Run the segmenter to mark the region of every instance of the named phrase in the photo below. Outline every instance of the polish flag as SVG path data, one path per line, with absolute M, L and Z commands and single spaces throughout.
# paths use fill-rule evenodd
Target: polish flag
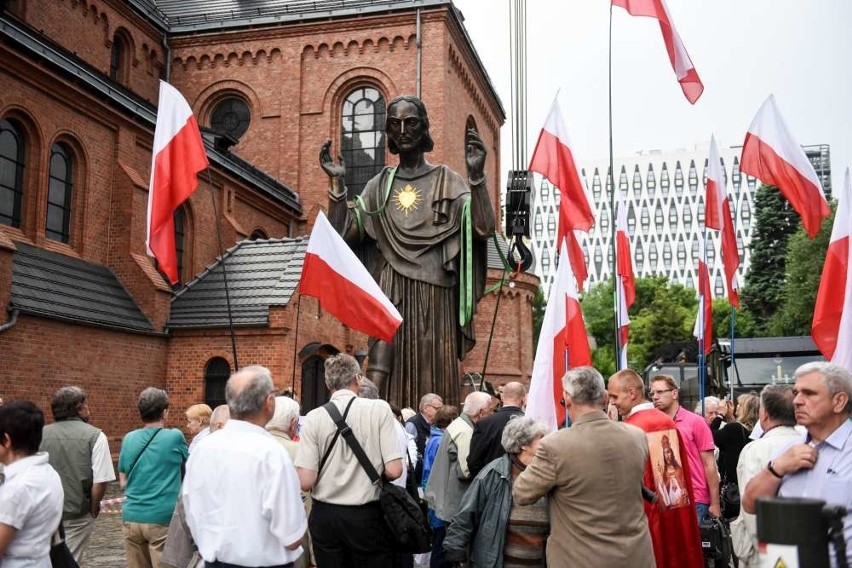
M 572 272 L 575 278 L 577 290 L 582 291 L 584 283 L 588 275 L 588 271 L 584 253 L 580 244 L 579 237 L 580 231 L 568 230 L 565 234 L 565 243 L 568 249 L 569 261 L 571 265 Z
M 402 322 L 402 317 L 397 309 L 385 295 L 375 280 L 342 238 L 333 228 L 321 210 L 316 219 L 305 255 L 299 287 L 300 294 L 317 298 L 321 307 L 333 315 L 348 327 L 391 343 L 397 329 Z
M 558 102 L 555 98 L 539 137 L 528 169 L 544 176 L 560 191 L 559 219 L 557 241 L 559 249 L 566 233 L 572 229 L 587 231 L 594 225 L 594 216 L 574 161 L 573 152 Z
M 156 257 L 160 268 L 173 285 L 178 282 L 174 222 L 173 218 L 175 210 L 196 190 L 198 183 L 197 174 L 208 166 L 207 156 L 196 120 L 189 105 L 177 89 L 164 81 L 160 81 L 159 100 L 154 139 L 148 199 L 146 231 L 146 245 L 148 254 Z
M 848 167 L 845 172 L 843 189 L 838 196 L 838 204 L 815 305 L 812 327 L 812 337 L 825 358 L 852 371 L 852 277 L 849 272 L 852 263 L 850 259 L 850 235 L 852 235 L 852 181 Z
M 567 248 L 563 242 L 554 282 L 551 289 L 540 333 L 531 379 L 526 414 L 544 422 L 553 431 L 565 423 L 565 411 L 561 401 L 563 397 L 562 379 L 567 369 L 591 364 L 591 355 L 575 282 L 568 256 Z
M 643 16 L 658 19 L 666 49 L 673 69 L 684 94 L 688 101 L 694 105 L 703 92 L 704 87 L 680 37 L 676 31 L 664 0 L 612 0 L 612 5 L 622 7 L 633 16 Z
M 693 333 L 705 355 L 709 354 L 712 349 L 713 341 L 712 294 L 710 284 L 709 271 L 706 262 L 706 245 L 704 239 L 701 239 L 699 247 L 699 269 L 698 273 L 699 285 L 699 303 L 696 321 Z
M 741 171 L 758 179 L 764 183 L 776 186 L 799 214 L 805 229 L 812 239 L 820 231 L 821 221 L 830 213 L 819 178 L 801 146 L 795 141 L 778 109 L 773 95 L 769 95 L 758 111 L 749 129 L 744 142 L 740 166 Z
M 728 196 L 726 190 L 726 182 L 715 138 L 711 136 L 708 171 L 706 183 L 706 196 L 705 227 L 721 231 L 721 250 L 729 302 L 734 307 L 739 307 L 737 272 L 740 262 L 733 223 L 731 216 Z
M 628 311 L 635 301 L 635 279 L 633 271 L 631 251 L 628 235 L 626 205 L 619 191 L 619 196 L 616 229 L 616 260 L 617 276 L 616 281 L 618 308 L 617 314 L 620 333 L 620 341 L 621 351 L 619 355 L 620 369 L 628 368 L 627 355 L 627 348 L 629 337 L 628 330 L 630 321 Z

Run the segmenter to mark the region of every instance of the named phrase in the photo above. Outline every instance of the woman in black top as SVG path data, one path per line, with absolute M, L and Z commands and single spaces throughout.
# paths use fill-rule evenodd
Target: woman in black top
M 717 462 L 719 467 L 722 488 L 728 484 L 737 483 L 737 474 L 736 469 L 740 454 L 744 446 L 750 442 L 750 435 L 758 419 L 759 397 L 751 393 L 744 393 L 737 398 L 736 420 L 729 422 L 720 428 L 722 417 L 718 416 L 710 425 L 715 444 L 719 450 Z M 723 497 L 723 517 L 730 519 L 739 516 L 739 504 L 726 503 Z M 732 418 L 732 413 L 729 405 L 725 418 Z

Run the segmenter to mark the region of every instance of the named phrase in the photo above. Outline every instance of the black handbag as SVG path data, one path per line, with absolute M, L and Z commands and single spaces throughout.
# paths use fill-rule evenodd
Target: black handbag
M 65 541 L 65 535 L 62 523 L 60 522 L 59 527 L 52 537 L 49 555 L 52 568 L 79 568 L 79 567 Z
M 373 466 L 351 429 L 334 404 L 330 402 L 323 406 L 336 424 L 338 431 L 353 451 L 372 483 L 380 485 L 379 500 L 385 522 L 393 539 L 392 547 L 395 552 L 406 553 L 423 553 L 431 550 L 431 527 L 428 519 L 416 501 L 405 489 L 384 481 Z
M 725 566 L 731 561 L 733 548 L 730 533 L 730 529 L 727 523 L 724 519 L 711 517 L 705 521 L 699 523 L 702 549 L 705 560 L 719 561 Z

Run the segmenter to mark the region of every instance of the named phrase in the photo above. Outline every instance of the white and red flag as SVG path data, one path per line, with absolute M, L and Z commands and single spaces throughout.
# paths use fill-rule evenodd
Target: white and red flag
M 739 307 L 737 271 L 740 266 L 740 262 L 736 239 L 726 187 L 726 180 L 722 166 L 715 137 L 711 136 L 706 185 L 706 193 L 705 228 L 721 231 L 721 252 L 724 268 L 729 303 L 735 307 Z
M 825 358 L 852 371 L 852 275 L 849 270 L 852 265 L 850 241 L 852 237 L 852 181 L 848 167 L 845 172 L 843 188 L 838 196 L 838 205 L 815 304 L 812 331 L 813 340 Z
M 711 290 L 709 272 L 706 262 L 706 244 L 703 238 L 699 242 L 699 269 L 698 273 L 699 295 L 699 304 L 693 335 L 698 340 L 699 346 L 705 356 L 712 350 L 713 342 L 712 292 Z
M 321 307 L 333 315 L 348 327 L 389 343 L 402 322 L 402 316 L 355 254 L 320 211 L 316 219 L 309 241 L 304 260 L 299 287 L 300 294 L 317 298 Z
M 635 278 L 633 270 L 630 244 L 628 235 L 626 206 L 623 197 L 619 194 L 616 229 L 616 260 L 617 276 L 616 281 L 617 301 L 618 305 L 616 315 L 618 323 L 620 338 L 619 369 L 628 368 L 627 347 L 629 340 L 628 330 L 630 321 L 628 312 L 635 300 Z
M 575 230 L 587 231 L 594 225 L 594 215 L 574 160 L 573 151 L 562 114 L 557 100 L 555 98 L 537 142 L 528 169 L 546 177 L 552 185 L 559 189 L 560 197 L 556 245 L 557 250 L 561 251 L 563 238 L 567 240 L 570 260 L 577 283 L 577 289 L 581 290 L 587 274 L 586 263 Z
M 591 355 L 574 277 L 564 242 L 560 250 L 557 270 L 548 301 L 541 328 L 532 374 L 526 411 L 526 415 L 541 420 L 554 431 L 565 422 L 565 412 L 562 400 L 562 379 L 567 369 L 591 364 Z
M 799 214 L 806 231 L 812 239 L 819 232 L 822 219 L 828 215 L 830 211 L 819 179 L 813 166 L 799 143 L 794 139 L 778 109 L 773 95 L 769 95 L 758 111 L 749 128 L 743 146 L 740 167 L 741 172 L 751 175 L 764 183 L 776 186 Z
M 642 16 L 656 18 L 659 23 L 667 53 L 678 81 L 687 100 L 694 105 L 703 92 L 704 87 L 681 39 L 675 28 L 664 0 L 612 0 L 612 5 L 622 7 L 633 16 Z
M 178 282 L 174 221 L 174 212 L 198 187 L 197 174 L 209 165 L 197 123 L 190 106 L 179 91 L 165 81 L 160 81 L 159 100 L 153 147 L 153 155 L 148 199 L 146 233 L 146 245 L 148 253 L 156 258 L 162 271 L 173 285 Z

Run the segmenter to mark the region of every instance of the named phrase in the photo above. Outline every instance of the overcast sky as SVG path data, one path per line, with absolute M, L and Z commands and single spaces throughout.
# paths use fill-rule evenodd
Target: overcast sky
M 839 189 L 843 170 L 852 164 L 852 0 L 667 0 L 668 9 L 704 85 L 704 93 L 694 106 L 687 102 L 671 68 L 655 19 L 633 17 L 620 8 L 614 8 L 612 27 L 613 93 L 613 144 L 616 158 L 642 150 L 692 149 L 696 143 L 707 142 L 713 132 L 721 146 L 741 145 L 751 121 L 763 100 L 772 92 L 794 136 L 802 145 L 830 143 L 834 189 Z M 528 105 L 527 155 L 522 161 L 525 167 L 556 91 L 578 161 L 608 156 L 608 47 L 610 3 L 606 0 L 527 0 Z M 509 0 L 453 0 L 465 16 L 465 25 L 511 119 L 509 76 Z M 501 170 L 511 169 L 511 126 L 503 126 Z

